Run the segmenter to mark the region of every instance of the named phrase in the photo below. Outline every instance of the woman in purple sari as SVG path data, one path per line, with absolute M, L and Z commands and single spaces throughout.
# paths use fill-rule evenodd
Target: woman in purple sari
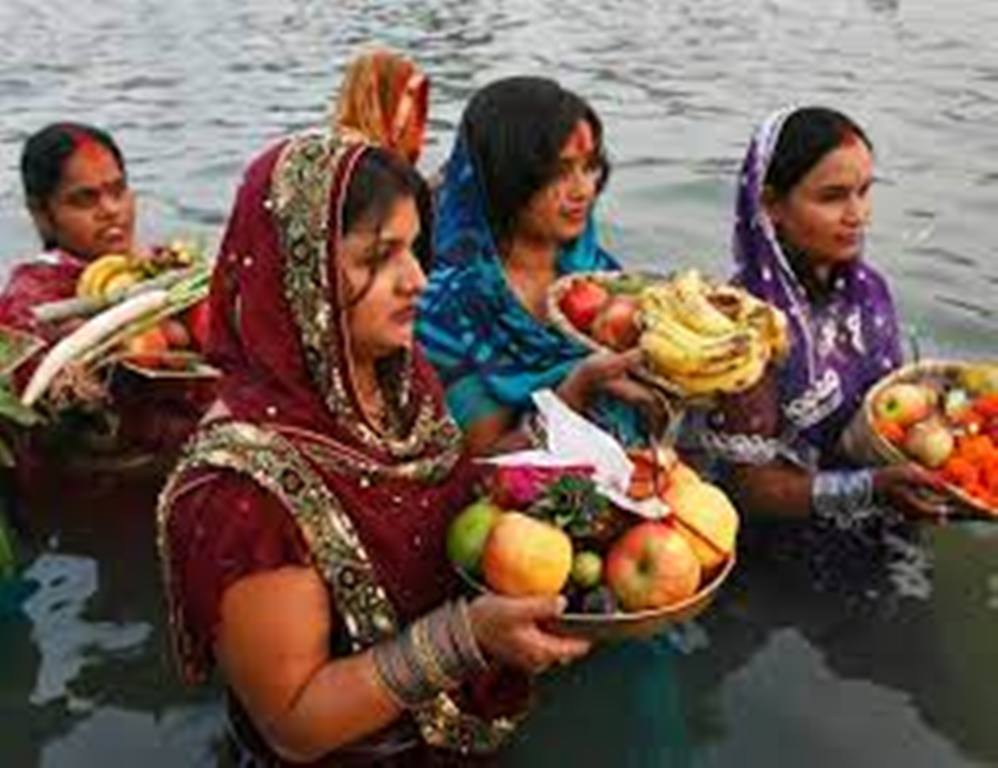
M 872 145 L 862 129 L 846 116 L 820 107 L 774 113 L 758 130 L 749 147 L 740 175 L 733 240 L 737 281 L 755 295 L 780 307 L 786 314 L 793 339 L 789 359 L 751 391 L 729 399 L 710 415 L 701 440 L 709 453 L 723 462 L 728 485 L 749 520 L 792 520 L 777 537 L 767 525 L 766 547 L 790 540 L 804 545 L 810 559 L 839 539 L 879 546 L 887 531 L 906 518 L 938 515 L 942 511 L 919 492 L 930 482 L 915 466 L 868 469 L 851 465 L 840 447 L 841 437 L 872 384 L 902 363 L 896 312 L 884 277 L 863 258 L 864 234 L 871 212 L 870 189 L 873 179 Z M 881 501 L 903 514 L 887 513 Z

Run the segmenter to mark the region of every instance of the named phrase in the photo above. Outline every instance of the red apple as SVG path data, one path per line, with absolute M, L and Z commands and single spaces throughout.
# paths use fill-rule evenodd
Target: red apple
M 600 285 L 589 280 L 576 280 L 565 292 L 560 299 L 559 306 L 561 310 L 574 327 L 582 331 L 588 331 L 609 295 L 606 289 Z
M 894 422 L 905 427 L 925 419 L 933 409 L 936 397 L 934 390 L 926 386 L 910 383 L 898 383 L 888 387 L 879 394 L 874 402 L 873 407 L 875 418 L 885 422 Z
M 650 520 L 632 527 L 611 547 L 606 559 L 606 581 L 624 609 L 630 611 L 660 608 L 681 601 L 696 593 L 701 577 L 701 566 L 698 558 L 686 540 L 671 524 Z
M 194 346 L 198 349 L 203 351 L 206 347 L 208 340 L 210 325 L 210 314 L 208 300 L 204 300 L 192 306 L 187 312 L 186 317 L 186 322 L 193 338 Z
M 634 347 L 638 342 L 640 331 L 637 318 L 639 307 L 638 299 L 633 296 L 618 295 L 610 299 L 602 308 L 592 324 L 591 333 L 592 337 L 601 344 L 617 351 L 623 351 Z

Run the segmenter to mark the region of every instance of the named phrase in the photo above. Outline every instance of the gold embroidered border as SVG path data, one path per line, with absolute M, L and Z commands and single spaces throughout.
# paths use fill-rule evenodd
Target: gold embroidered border
M 179 464 L 161 494 L 158 507 L 158 543 L 168 594 L 172 595 L 167 529 L 170 506 L 181 489 L 184 472 L 197 468 L 230 469 L 246 475 L 277 497 L 293 516 L 303 534 L 317 566 L 332 591 L 337 609 L 344 619 L 354 651 L 365 649 L 398 632 L 398 620 L 386 594 L 377 582 L 372 565 L 349 517 L 312 467 L 291 442 L 275 432 L 242 422 L 227 422 L 203 428 L 187 446 Z M 495 751 L 515 729 L 514 721 L 504 718 L 488 721 L 463 713 L 451 696 L 442 693 L 432 702 L 413 712 L 426 743 L 467 753 L 486 753 Z M 171 614 L 181 660 L 187 658 L 182 652 L 190 648 L 177 607 L 171 604 Z

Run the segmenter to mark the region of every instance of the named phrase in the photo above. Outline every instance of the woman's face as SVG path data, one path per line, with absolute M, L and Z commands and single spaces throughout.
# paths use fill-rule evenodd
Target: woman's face
M 766 205 L 767 212 L 780 235 L 792 245 L 804 251 L 816 266 L 827 266 L 856 259 L 862 251 L 864 235 L 871 213 L 870 190 L 873 178 L 873 161 L 871 152 L 863 141 L 855 137 L 827 154 L 798 182 L 784 198 L 770 201 Z
M 602 168 L 592 127 L 588 121 L 580 120 L 560 150 L 556 177 L 533 195 L 517 220 L 517 235 L 549 241 L 563 245 L 579 237 L 584 230 L 597 193 L 597 186 Z
M 341 248 L 341 261 L 347 310 L 347 327 L 354 355 L 376 360 L 412 345 L 418 298 L 426 286 L 426 277 L 412 248 L 420 232 L 420 221 L 414 198 L 404 197 L 396 201 L 380 228 L 362 218 L 352 231 L 345 236 Z
M 90 141 L 80 145 L 64 164 L 61 179 L 54 192 L 40 205 L 31 210 L 43 238 L 54 241 L 60 248 L 87 260 L 109 253 L 127 253 L 132 251 L 134 243 L 135 205 L 134 196 L 113 154 L 97 142 Z

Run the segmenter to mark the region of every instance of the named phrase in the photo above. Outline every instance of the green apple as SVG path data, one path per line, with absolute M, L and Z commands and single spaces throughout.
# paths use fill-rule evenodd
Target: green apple
M 888 422 L 894 422 L 903 427 L 907 427 L 926 418 L 932 411 L 936 398 L 935 391 L 929 387 L 920 384 L 908 383 L 903 382 L 891 385 L 883 390 L 874 401 L 873 407 L 876 418 Z
M 447 535 L 446 546 L 447 555 L 451 562 L 471 574 L 478 573 L 482 554 L 489 534 L 502 512 L 500 508 L 487 499 L 480 499 L 459 513 L 450 524 Z
M 603 565 L 601 557 L 597 553 L 590 551 L 580 551 L 574 556 L 572 565 L 571 578 L 579 587 L 586 589 L 594 587 L 600 583 L 602 576 Z

